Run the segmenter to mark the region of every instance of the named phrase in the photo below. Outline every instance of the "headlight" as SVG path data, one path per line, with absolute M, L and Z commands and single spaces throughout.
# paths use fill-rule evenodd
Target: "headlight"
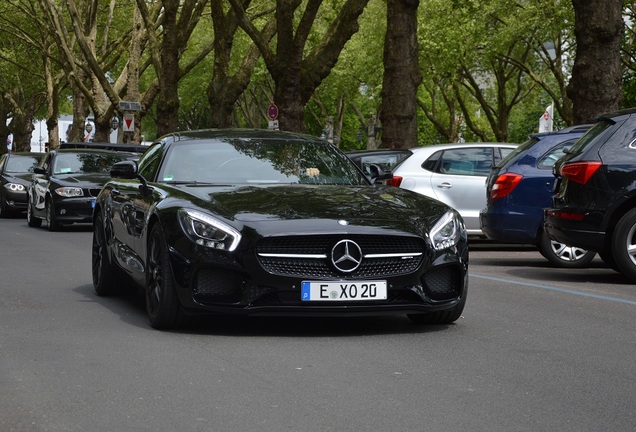
M 83 196 L 84 194 L 82 189 L 81 188 L 73 187 L 63 187 L 55 189 L 55 192 L 59 195 L 65 197 L 76 197 Z
M 19 191 L 24 191 L 26 190 L 24 186 L 25 185 L 13 183 L 8 183 L 4 185 L 6 189 L 7 189 L 14 192 Z
M 430 234 L 434 249 L 441 250 L 454 246 L 459 240 L 464 229 L 463 224 L 459 219 L 454 212 L 449 211 L 444 214 L 435 224 L 432 228 Z
M 241 235 L 236 229 L 206 213 L 195 210 L 182 208 L 178 210 L 178 218 L 182 229 L 189 239 L 199 245 L 222 250 L 233 251 L 236 249 L 241 239 Z

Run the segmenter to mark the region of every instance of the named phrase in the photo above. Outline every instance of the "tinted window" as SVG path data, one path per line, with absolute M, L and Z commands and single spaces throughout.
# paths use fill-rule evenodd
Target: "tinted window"
M 138 169 L 140 174 L 145 178 L 151 181 L 154 181 L 161 162 L 161 158 L 163 154 L 164 143 L 158 143 L 151 146 L 144 154 L 139 161 L 139 165 Z
M 602 120 L 595 125 L 576 142 L 568 151 L 569 154 L 580 154 L 588 144 L 595 140 L 599 136 L 603 134 L 606 131 L 614 126 L 614 123 L 606 120 Z

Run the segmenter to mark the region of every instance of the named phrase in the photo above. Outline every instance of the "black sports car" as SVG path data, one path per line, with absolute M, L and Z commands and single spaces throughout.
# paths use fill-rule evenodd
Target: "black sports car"
M 105 150 L 83 149 L 59 149 L 48 152 L 35 169 L 28 190 L 27 222 L 30 227 L 40 227 L 43 220 L 47 220 L 49 231 L 58 231 L 64 224 L 79 223 L 91 223 L 95 199 L 104 183 L 108 182 L 110 168 L 114 163 L 130 158 L 130 153 Z
M 6 217 L 17 214 L 26 210 L 27 205 L 27 190 L 34 168 L 38 163 L 43 153 L 34 153 L 6 153 L 0 157 L 0 217 Z
M 451 323 L 459 318 L 466 302 L 468 253 L 466 232 L 460 215 L 445 204 L 408 190 L 373 185 L 374 178 L 369 178 L 336 147 L 318 138 L 279 131 L 251 130 L 211 130 L 170 134 L 152 145 L 138 161 L 119 162 L 111 169 L 112 180 L 105 184 L 97 199 L 93 217 L 92 270 L 94 287 L 98 295 L 117 294 L 130 278 L 144 289 L 150 326 L 162 329 L 177 326 L 185 314 L 198 312 L 271 315 L 361 315 L 406 314 L 416 323 Z

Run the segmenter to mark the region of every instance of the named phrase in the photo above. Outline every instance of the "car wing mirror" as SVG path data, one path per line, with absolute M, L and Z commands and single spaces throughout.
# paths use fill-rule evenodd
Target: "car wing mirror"
M 46 174 L 46 170 L 43 168 L 38 166 L 33 168 L 33 173 L 36 174 Z
M 368 164 L 367 168 L 370 174 L 369 179 L 374 183 L 379 183 L 383 181 L 392 179 L 393 177 L 392 171 L 387 172 L 382 169 L 379 165 L 373 164 Z
M 137 165 L 135 161 L 130 160 L 126 160 L 115 163 L 111 168 L 110 173 L 111 178 L 134 179 L 137 175 Z

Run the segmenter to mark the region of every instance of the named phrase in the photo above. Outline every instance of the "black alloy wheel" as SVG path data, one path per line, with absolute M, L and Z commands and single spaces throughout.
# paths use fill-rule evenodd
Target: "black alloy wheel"
M 587 267 L 597 254 L 595 252 L 572 246 L 567 245 L 550 239 L 546 233 L 542 231 L 538 247 L 541 254 L 552 264 L 557 267 L 564 268 L 582 268 Z
M 42 223 L 42 219 L 35 217 L 33 211 L 33 207 L 31 201 L 29 197 L 27 197 L 27 215 L 26 217 L 28 226 L 31 227 L 40 227 Z
M 146 273 L 146 308 L 151 326 L 156 329 L 169 329 L 179 325 L 183 317 L 183 312 L 177 296 L 173 274 L 170 262 L 168 249 L 163 232 L 159 224 L 155 224 L 149 235 Z

